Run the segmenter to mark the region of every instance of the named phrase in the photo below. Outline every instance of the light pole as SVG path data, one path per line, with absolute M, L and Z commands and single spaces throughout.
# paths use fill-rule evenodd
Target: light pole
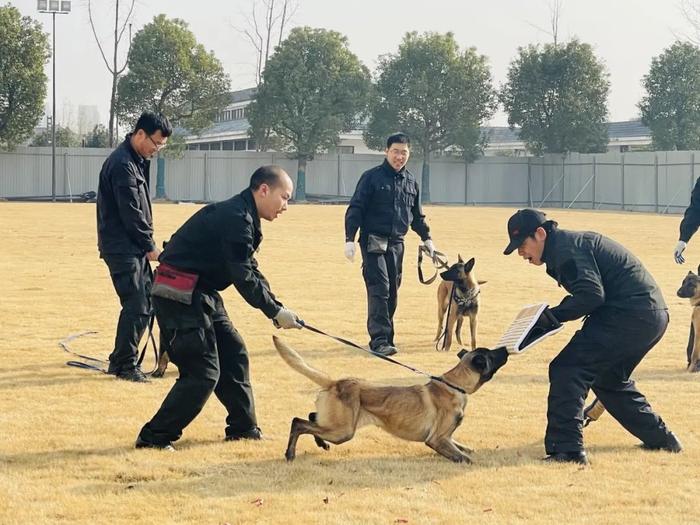
M 52 137 L 51 141 L 52 149 L 52 201 L 56 202 L 56 154 L 55 150 L 56 134 L 56 48 L 55 43 L 56 25 L 55 27 L 56 14 L 68 14 L 71 10 L 71 1 L 63 0 L 37 0 L 37 8 L 39 12 L 52 14 L 52 58 L 53 66 L 52 82 L 53 86 L 52 103 Z

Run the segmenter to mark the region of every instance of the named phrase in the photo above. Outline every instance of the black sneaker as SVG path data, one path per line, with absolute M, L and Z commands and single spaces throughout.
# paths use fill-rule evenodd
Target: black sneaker
M 662 450 L 673 453 L 677 453 L 681 452 L 683 448 L 680 442 L 673 432 L 668 431 L 666 436 L 666 440 L 664 443 L 657 445 L 651 445 L 644 443 L 640 445 L 640 448 L 647 450 L 658 451 Z
M 225 437 L 225 441 L 252 440 L 262 440 L 263 438 L 262 433 L 259 427 L 255 427 L 243 432 L 228 435 Z
M 386 344 L 388 345 L 382 345 L 376 348 L 371 350 L 371 352 L 377 355 L 385 356 L 386 357 L 394 355 L 398 352 L 397 348 L 394 346 Z
M 120 370 L 115 376 L 119 379 L 135 382 L 146 383 L 150 382 L 147 377 L 139 367 L 134 368 L 126 370 Z
M 584 451 L 577 451 L 575 452 L 561 452 L 549 455 L 544 458 L 543 457 L 543 461 L 549 463 L 573 463 L 583 465 L 588 465 L 589 463 L 586 452 Z
M 166 451 L 171 452 L 175 452 L 176 449 L 173 447 L 172 443 L 168 442 L 163 444 L 146 441 L 142 439 L 139 434 L 135 443 L 135 448 L 137 449 L 146 448 L 157 449 Z

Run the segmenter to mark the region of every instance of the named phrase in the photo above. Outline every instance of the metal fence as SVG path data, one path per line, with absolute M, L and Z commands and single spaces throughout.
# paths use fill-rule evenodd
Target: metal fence
M 560 207 L 676 213 L 683 211 L 689 202 L 689 196 L 696 179 L 696 152 L 634 152 L 634 153 L 530 157 L 484 157 L 471 164 L 447 156 L 432 159 L 430 189 L 432 202 L 446 204 L 508 206 Z M 251 173 L 262 164 L 280 164 L 296 179 L 297 162 L 284 154 L 224 151 L 186 151 L 181 159 L 165 158 L 165 195 L 171 200 L 208 201 L 225 199 L 246 187 Z M 315 198 L 345 200 L 351 196 L 361 173 L 384 160 L 382 155 L 319 155 L 307 164 L 306 179 L 307 194 Z M 51 148 L 20 148 L 13 152 L 0 152 L 0 198 L 51 195 Z M 57 153 L 57 194 L 76 194 L 97 190 L 100 167 L 111 149 L 58 148 Z M 408 165 L 420 182 L 422 161 L 413 157 Z M 151 191 L 155 194 L 156 162 L 151 164 Z

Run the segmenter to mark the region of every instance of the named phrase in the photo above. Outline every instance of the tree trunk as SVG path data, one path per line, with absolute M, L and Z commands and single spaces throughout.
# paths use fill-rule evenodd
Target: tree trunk
M 307 162 L 307 158 L 304 156 L 300 156 L 298 160 L 297 184 L 295 196 L 295 201 L 302 202 L 306 201 L 305 175 Z
M 114 40 L 114 44 L 112 76 L 112 88 L 110 104 L 109 133 L 109 141 L 111 149 L 115 147 L 115 135 L 119 135 L 115 130 L 115 124 L 114 120 L 116 101 L 116 95 L 118 72 L 117 60 L 118 38 L 119 4 L 119 0 L 116 0 L 115 13 Z
M 424 151 L 424 156 L 422 170 L 421 195 L 421 203 L 431 203 L 430 192 L 430 150 L 426 148 Z

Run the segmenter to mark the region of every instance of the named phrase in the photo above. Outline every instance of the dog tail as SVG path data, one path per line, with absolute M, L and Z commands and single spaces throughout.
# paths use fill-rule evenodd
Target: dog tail
M 334 382 L 328 375 L 308 365 L 298 353 L 276 336 L 273 336 L 273 341 L 276 348 L 283 359 L 290 367 L 322 387 L 327 388 L 331 387 Z

